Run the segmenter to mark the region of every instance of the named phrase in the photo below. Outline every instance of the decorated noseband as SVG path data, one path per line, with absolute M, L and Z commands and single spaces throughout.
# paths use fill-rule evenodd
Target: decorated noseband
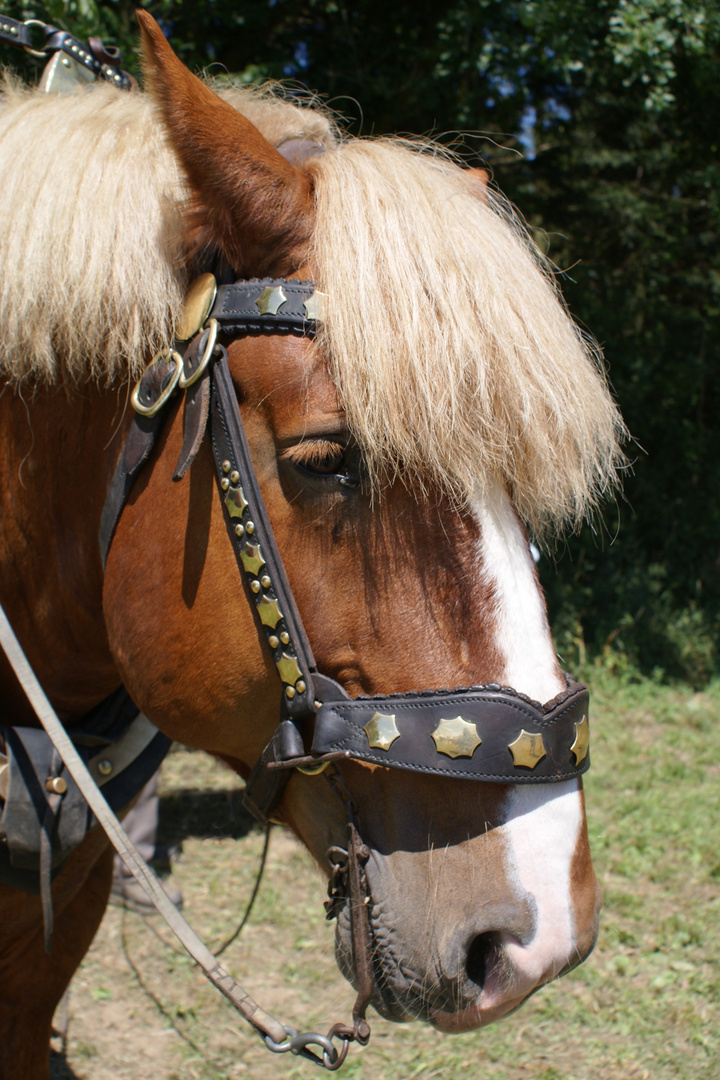
M 258 622 L 283 686 L 280 723 L 248 779 L 244 800 L 261 822 L 269 819 L 280 800 L 290 769 L 319 773 L 332 761 L 352 759 L 420 773 L 504 784 L 552 783 L 576 778 L 589 768 L 588 689 L 566 676 L 567 690 L 543 706 L 511 688 L 494 685 L 351 699 L 338 683 L 319 672 L 293 597 L 254 470 L 224 348 L 218 338 L 265 332 L 312 334 L 324 316 L 326 299 L 313 283 L 286 279 L 258 279 L 217 286 L 214 276 L 206 273 L 193 283 L 177 331 L 175 347 L 160 353 L 146 369 L 131 398 L 137 413 L 110 488 L 101 523 L 100 540 L 104 565 L 112 536 L 137 472 L 148 458 L 167 411 L 165 406 L 178 387 L 186 390 L 184 443 L 173 479 L 180 480 L 191 466 L 208 426 L 228 534 Z M 306 732 L 314 730 L 309 750 Z

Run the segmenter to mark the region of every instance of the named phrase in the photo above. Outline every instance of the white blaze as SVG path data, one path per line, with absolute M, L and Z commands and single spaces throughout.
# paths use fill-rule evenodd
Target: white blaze
M 523 945 L 507 934 L 504 948 L 517 976 L 513 994 L 525 996 L 540 979 L 552 977 L 568 962 L 574 951 L 575 935 L 569 872 L 583 821 L 578 780 L 556 784 L 510 786 L 502 829 L 508 839 L 512 862 L 511 873 L 522 891 L 531 895 L 537 904 L 537 927 L 533 940 Z M 496 680 L 544 703 L 566 688 L 559 670 L 528 542 L 502 486 L 497 484 L 474 507 L 481 526 L 481 554 L 483 571 L 494 587 L 496 603 L 496 645 L 506 664 Z M 486 1007 L 493 1007 L 490 999 L 501 990 L 491 979 L 484 993 Z

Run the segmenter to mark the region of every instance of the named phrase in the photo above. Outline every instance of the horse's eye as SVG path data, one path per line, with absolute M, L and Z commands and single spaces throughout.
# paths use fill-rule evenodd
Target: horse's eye
M 359 485 L 359 454 L 355 446 L 320 438 L 307 440 L 288 449 L 282 456 L 296 468 L 319 478 L 335 479 L 344 486 L 354 487 Z
M 342 472 L 347 448 L 341 444 L 323 440 L 315 440 L 308 444 L 306 452 L 298 463 L 308 471 L 323 475 L 333 475 Z

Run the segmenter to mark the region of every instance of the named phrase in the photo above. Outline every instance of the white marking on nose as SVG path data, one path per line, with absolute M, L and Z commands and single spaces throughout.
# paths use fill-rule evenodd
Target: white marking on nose
M 524 987 L 513 987 L 513 993 L 522 988 L 526 994 L 541 980 L 552 978 L 571 960 L 575 946 L 575 927 L 570 879 L 571 866 L 582 824 L 582 808 L 577 779 L 556 784 L 535 786 L 515 786 L 510 790 L 506 806 L 507 817 L 503 829 L 509 840 L 514 874 L 521 889 L 533 897 L 537 906 L 536 932 L 532 940 L 523 944 L 508 936 L 504 943 L 506 953 Z

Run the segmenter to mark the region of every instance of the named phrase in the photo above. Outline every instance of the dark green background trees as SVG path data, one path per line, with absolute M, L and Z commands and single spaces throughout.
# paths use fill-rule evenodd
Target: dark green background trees
M 568 665 L 600 656 L 615 667 L 702 682 L 717 672 L 720 619 L 720 453 L 714 427 L 720 402 L 718 340 L 720 289 L 719 219 L 720 7 L 715 0 L 457 0 L 444 3 L 402 0 L 382 4 L 361 0 L 204 0 L 186 3 L 148 3 L 186 64 L 248 79 L 282 78 L 319 91 L 363 133 L 417 132 L 457 142 L 457 132 L 467 132 L 459 148 L 471 163 L 486 162 L 499 185 L 523 211 L 541 244 L 561 271 L 564 292 L 575 317 L 595 334 L 605 349 L 612 384 L 634 437 L 624 499 L 607 509 L 603 520 L 558 547 L 558 569 L 547 556 L 541 563 L 560 650 Z M 136 68 L 134 4 L 123 0 L 59 0 L 22 6 L 0 0 L 0 10 L 16 17 L 43 16 L 84 38 L 95 32 L 123 48 L 128 68 Z M 3 48 L 4 62 L 17 66 L 18 54 Z

